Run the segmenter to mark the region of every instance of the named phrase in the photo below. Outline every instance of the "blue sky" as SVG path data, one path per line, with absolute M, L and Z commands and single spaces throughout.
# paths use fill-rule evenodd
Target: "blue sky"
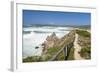
M 73 25 L 90 25 L 91 23 L 91 13 L 86 13 L 72 12 L 64 12 L 50 11 L 43 11 L 29 10 L 23 10 L 23 23 L 24 25 L 37 24 L 49 24 L 64 25 L 70 25 L 68 24 Z

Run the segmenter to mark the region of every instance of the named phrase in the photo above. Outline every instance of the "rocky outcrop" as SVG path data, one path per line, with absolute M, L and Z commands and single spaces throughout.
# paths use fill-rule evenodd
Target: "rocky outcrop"
M 49 36 L 47 36 L 46 41 L 43 42 L 45 43 L 41 44 L 44 46 L 43 51 L 43 53 L 46 53 L 48 49 L 53 48 L 58 48 L 58 49 L 63 47 L 64 46 L 65 46 L 73 42 L 75 37 L 75 31 L 71 30 L 73 31 L 71 31 L 67 34 L 65 35 L 60 39 L 58 38 L 54 32 Z
M 43 44 L 42 44 L 44 47 L 43 52 L 46 52 L 47 50 L 48 49 L 54 47 L 55 44 L 58 40 L 59 42 L 59 39 L 54 32 L 49 36 L 47 36 L 47 37 Z

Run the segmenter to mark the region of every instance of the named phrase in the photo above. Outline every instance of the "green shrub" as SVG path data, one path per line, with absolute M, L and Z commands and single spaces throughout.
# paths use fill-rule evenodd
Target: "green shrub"
M 57 58 L 57 60 L 64 60 L 64 55 L 63 51 L 62 51 Z
M 91 36 L 89 32 L 84 30 L 76 30 L 76 33 L 80 35 L 81 36 L 86 37 L 90 37 Z
M 23 58 L 23 62 L 38 62 L 42 61 L 42 57 L 38 56 L 31 56 L 29 57 Z
M 57 48 L 49 48 L 47 52 L 49 54 L 53 55 L 59 51 L 59 49 Z
M 70 52 L 67 60 L 74 60 L 74 48 L 70 48 Z
M 91 48 L 89 47 L 85 48 L 82 48 L 80 52 L 80 55 L 85 58 L 88 59 L 92 58 L 91 57 Z

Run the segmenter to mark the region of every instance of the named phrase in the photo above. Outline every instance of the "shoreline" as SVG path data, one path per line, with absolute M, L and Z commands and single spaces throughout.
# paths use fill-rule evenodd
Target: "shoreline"
M 74 28 L 73 30 L 84 30 L 90 32 L 90 29 L 87 30 L 78 28 Z M 35 56 L 31 55 L 33 56 L 29 56 L 22 58 L 24 59 L 30 57 L 40 57 L 42 56 L 37 56 L 39 55 Z M 69 32 L 70 32 L 70 31 L 69 30 Z M 65 35 L 66 35 L 66 34 L 65 33 Z

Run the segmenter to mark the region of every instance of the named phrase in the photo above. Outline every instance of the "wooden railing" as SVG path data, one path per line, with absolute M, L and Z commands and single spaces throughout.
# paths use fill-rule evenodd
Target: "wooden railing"
M 73 42 L 69 43 L 71 44 L 68 44 L 60 49 L 50 60 L 51 61 L 52 61 L 56 60 L 58 56 L 59 56 L 62 51 L 64 55 L 64 60 L 67 60 L 71 49 L 73 46 Z
M 73 47 L 73 45 L 75 38 L 75 31 L 71 31 L 67 36 L 64 37 L 67 38 L 61 41 L 61 45 L 63 45 L 63 47 L 50 59 L 50 61 L 57 60 L 57 56 L 58 58 L 59 56 L 63 51 L 64 59 L 67 60 L 72 47 Z M 64 41 L 65 40 L 67 41 Z M 63 41 L 65 42 L 62 42 Z

